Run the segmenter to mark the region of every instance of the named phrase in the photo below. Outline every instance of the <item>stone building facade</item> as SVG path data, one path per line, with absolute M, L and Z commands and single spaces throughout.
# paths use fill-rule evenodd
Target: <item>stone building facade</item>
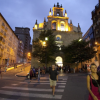
M 98 65 L 100 65 L 100 0 L 97 1 L 99 1 L 97 5 L 96 5 L 94 10 L 91 12 L 92 14 L 93 27 L 94 33 L 95 43 L 95 47 L 97 51 L 97 55 L 96 53 L 97 58 L 96 56 L 98 63 L 99 61 Z
M 33 40 L 34 40 L 39 37 L 39 35 L 44 29 L 45 27 L 45 30 L 51 29 L 52 30 L 54 35 L 55 35 L 55 41 L 59 47 L 59 50 L 61 50 L 61 45 L 63 45 L 68 46 L 71 42 L 71 41 L 82 38 L 82 34 L 81 29 L 79 24 L 79 22 L 77 27 L 73 25 L 72 21 L 70 19 L 70 23 L 68 23 L 68 19 L 70 18 L 68 18 L 66 10 L 65 9 L 65 13 L 63 15 L 64 9 L 61 4 L 60 6 L 58 2 L 56 6 L 55 3 L 53 9 L 52 7 L 52 12 L 50 8 L 49 15 L 47 17 L 48 21 L 46 23 L 45 17 L 43 23 L 39 23 L 39 25 L 36 19 L 36 22 L 33 28 L 33 32 L 34 32 L 33 36 Z M 63 66 L 64 65 L 63 60 L 63 54 L 61 53 L 57 54 L 56 53 L 55 58 L 56 62 L 54 63 L 60 66 Z M 38 59 L 34 58 L 32 58 L 32 66 L 41 66 L 41 65 L 38 61 Z M 34 48 L 32 48 L 32 51 L 34 51 Z M 47 65 L 50 66 L 52 65 Z
M 5 19 L 1 13 L 0 14 L 0 65 L 8 64 L 6 63 L 9 62 L 9 64 L 13 63 L 17 63 L 17 57 L 18 43 L 18 39 L 16 35 L 14 33 L 12 29 Z

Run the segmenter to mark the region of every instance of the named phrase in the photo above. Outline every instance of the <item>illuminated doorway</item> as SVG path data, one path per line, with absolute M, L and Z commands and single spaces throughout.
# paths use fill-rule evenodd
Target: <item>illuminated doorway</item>
M 56 56 L 56 62 L 55 62 L 57 65 L 62 67 L 63 65 L 63 61 L 62 57 L 58 56 L 57 58 Z

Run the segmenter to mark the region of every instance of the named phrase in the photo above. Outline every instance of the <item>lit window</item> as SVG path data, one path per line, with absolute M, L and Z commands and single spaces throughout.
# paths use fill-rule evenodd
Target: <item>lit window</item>
M 52 29 L 56 29 L 56 22 L 55 22 L 53 23 L 52 24 Z
M 57 37 L 58 42 L 60 39 L 60 37 Z
M 57 16 L 60 16 L 60 14 L 61 13 L 57 12 Z
M 64 31 L 65 30 L 64 25 L 65 24 L 61 23 L 61 31 Z

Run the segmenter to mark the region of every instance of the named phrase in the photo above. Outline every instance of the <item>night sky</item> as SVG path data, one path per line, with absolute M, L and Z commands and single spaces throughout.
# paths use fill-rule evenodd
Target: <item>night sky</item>
M 62 3 L 62 5 L 64 9 L 64 12 L 67 11 L 67 14 L 69 18 L 69 23 L 71 19 L 74 26 L 78 26 L 78 22 L 80 24 L 81 30 L 83 33 L 84 35 L 86 32 L 92 24 L 91 15 L 92 17 L 91 12 L 95 9 L 95 5 L 100 1 L 98 0 L 0 0 L 0 11 L 1 13 L 9 24 L 14 31 L 15 31 L 15 27 L 29 27 L 30 29 L 30 33 L 32 40 L 33 38 L 33 32 L 32 30 L 37 18 L 38 23 L 42 23 L 44 21 L 44 17 L 45 17 L 47 22 L 47 16 L 49 15 L 50 7 L 51 9 L 54 5 L 55 2 L 56 6 L 58 1 L 60 6 Z

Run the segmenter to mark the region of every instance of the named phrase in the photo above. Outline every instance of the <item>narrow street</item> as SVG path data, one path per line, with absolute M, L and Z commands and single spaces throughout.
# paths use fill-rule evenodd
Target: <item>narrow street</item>
M 59 78 L 56 88 L 55 96 L 53 98 L 52 93 L 52 91 L 49 84 L 49 74 L 47 73 L 46 75 L 42 76 L 41 77 L 40 82 L 39 82 L 35 79 L 33 79 L 30 83 L 29 80 L 25 78 L 27 77 L 17 77 L 16 74 L 19 73 L 19 72 L 21 68 L 19 67 L 18 69 L 14 69 L 4 74 L 3 73 L 3 77 L 2 81 L 0 78 L 0 100 L 47 100 L 51 99 L 52 100 L 54 99 L 59 100 L 59 99 L 64 100 L 87 100 L 88 98 L 88 92 L 86 86 L 86 73 L 79 73 L 73 74 L 71 73 L 67 74 L 62 73 L 64 72 L 59 73 Z M 31 66 L 27 66 L 23 72 L 27 72 L 27 71 L 30 67 Z

